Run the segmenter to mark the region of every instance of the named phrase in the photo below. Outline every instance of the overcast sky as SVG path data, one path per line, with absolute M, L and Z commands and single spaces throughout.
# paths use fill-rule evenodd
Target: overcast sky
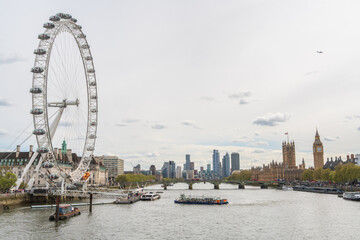
M 285 132 L 289 132 L 290 139 L 295 141 L 297 165 L 304 158 L 307 166 L 313 165 L 312 149 L 316 128 L 318 128 L 324 147 L 326 157 L 359 153 L 360 123 L 359 95 L 360 83 L 360 1 L 255 0 L 241 1 L 148 1 L 0 1 L 0 149 L 14 149 L 26 136 L 15 139 L 28 126 L 32 125 L 32 117 L 29 113 L 31 106 L 31 97 L 29 93 L 32 77 L 30 70 L 34 63 L 33 51 L 38 45 L 37 35 L 43 32 L 42 24 L 48 21 L 49 16 L 62 12 L 72 14 L 82 26 L 90 45 L 95 64 L 99 95 L 99 124 L 95 155 L 114 154 L 124 159 L 126 169 L 138 163 L 147 170 L 152 163 L 160 168 L 163 162 L 172 160 L 181 165 L 185 162 L 185 154 L 190 154 L 196 168 L 211 163 L 212 149 L 219 149 L 221 157 L 227 152 L 239 152 L 241 157 L 241 168 L 245 169 L 275 160 L 282 162 L 281 142 L 286 139 Z M 36 144 L 34 137 L 21 148 L 28 151 L 28 144 Z

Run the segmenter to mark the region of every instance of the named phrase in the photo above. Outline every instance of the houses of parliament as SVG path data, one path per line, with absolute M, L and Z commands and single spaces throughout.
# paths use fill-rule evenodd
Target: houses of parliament
M 302 174 L 305 169 L 305 163 L 303 158 L 302 163 L 297 166 L 296 164 L 295 149 L 295 142 L 285 141 L 282 144 L 282 148 L 283 162 L 278 163 L 273 160 L 272 162 L 267 165 L 264 164 L 263 167 L 252 167 L 251 170 L 252 175 L 252 179 L 262 181 L 274 181 L 278 179 L 283 179 L 287 181 L 300 180 L 302 179 Z M 324 164 L 324 151 L 322 142 L 320 140 L 320 136 L 317 129 L 316 131 L 315 138 L 313 145 L 314 169 L 323 168 Z

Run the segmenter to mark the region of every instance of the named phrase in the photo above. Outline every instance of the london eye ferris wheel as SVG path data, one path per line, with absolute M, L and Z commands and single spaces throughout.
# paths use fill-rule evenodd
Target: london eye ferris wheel
M 36 154 L 42 155 L 37 163 L 34 173 L 38 173 L 41 169 L 45 169 L 47 180 L 52 183 L 62 182 L 69 185 L 77 183 L 84 182 L 84 175 L 88 170 L 95 147 L 98 119 L 98 103 L 97 84 L 93 59 L 87 39 L 76 19 L 69 14 L 59 13 L 49 18 L 50 22 L 44 23 L 45 32 L 38 35 L 39 41 L 38 47 L 34 50 L 35 58 L 34 67 L 30 70 L 33 74 L 32 87 L 29 91 L 32 95 L 32 106 L 31 113 L 33 117 L 34 128 L 33 133 L 36 137 L 38 146 Z M 68 147 L 79 156 L 81 156 L 81 160 L 75 164 L 75 168 L 68 172 L 58 160 L 58 153 L 57 149 L 65 139 Z M 20 181 L 28 170 L 29 166 L 27 166 Z M 33 164 L 35 157 L 28 163 Z M 28 183 L 32 186 L 33 178 Z

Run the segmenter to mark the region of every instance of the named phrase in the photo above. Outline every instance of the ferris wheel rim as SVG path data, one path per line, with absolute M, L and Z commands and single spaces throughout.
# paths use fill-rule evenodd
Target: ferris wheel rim
M 49 62 L 53 45 L 57 37 L 61 32 L 65 31 L 72 35 L 78 47 L 80 54 L 85 75 L 87 98 L 87 108 L 86 135 L 83 150 L 81 153 L 81 159 L 77 167 L 74 171 L 70 172 L 69 177 L 72 182 L 80 181 L 81 178 L 88 169 L 95 147 L 97 130 L 98 112 L 97 85 L 93 58 L 86 37 L 81 28 L 81 26 L 76 24 L 77 21 L 68 14 L 60 14 L 50 17 L 51 22 L 44 23 L 45 32 L 39 35 L 40 41 L 38 47 L 34 52 L 36 56 L 34 66 L 32 69 L 33 75 L 32 87 L 31 91 L 32 95 L 32 108 L 31 113 L 33 114 L 34 126 L 34 133 L 36 137 L 38 145 L 38 150 L 42 157 L 54 162 L 60 174 L 62 170 L 57 163 L 52 142 L 51 131 L 49 123 L 48 106 L 48 94 L 47 90 Z

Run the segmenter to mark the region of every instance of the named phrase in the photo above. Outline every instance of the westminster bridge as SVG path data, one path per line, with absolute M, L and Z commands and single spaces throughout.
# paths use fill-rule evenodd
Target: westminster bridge
M 167 190 L 168 186 L 172 186 L 173 184 L 180 183 L 184 183 L 188 184 L 188 189 L 191 190 L 193 189 L 193 184 L 200 183 L 209 183 L 214 185 L 214 189 L 220 189 L 220 184 L 224 183 L 238 185 L 238 189 L 244 189 L 245 185 L 258 186 L 262 189 L 267 189 L 269 185 L 270 186 L 279 186 L 279 184 L 284 184 L 284 182 L 270 181 L 247 181 L 225 180 L 182 180 L 172 179 L 170 180 L 164 180 L 152 182 L 131 182 L 121 183 L 122 188 L 123 187 L 127 187 L 136 185 L 143 186 L 157 184 L 161 184 L 161 187 L 165 190 Z

